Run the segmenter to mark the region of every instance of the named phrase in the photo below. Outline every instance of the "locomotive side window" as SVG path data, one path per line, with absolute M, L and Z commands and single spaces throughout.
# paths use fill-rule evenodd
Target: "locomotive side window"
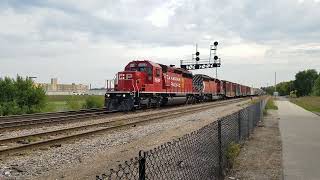
M 156 77 L 160 77 L 160 69 L 156 69 Z
M 148 75 L 152 75 L 152 68 L 150 67 L 145 68 L 148 70 L 146 71 Z

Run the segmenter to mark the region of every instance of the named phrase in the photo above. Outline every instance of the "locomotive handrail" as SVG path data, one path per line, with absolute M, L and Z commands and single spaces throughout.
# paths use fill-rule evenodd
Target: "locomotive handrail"
M 139 98 L 139 89 L 137 84 L 138 80 L 138 78 L 135 83 L 136 83 L 137 90 L 137 94 Z
M 136 89 L 135 91 L 134 80 L 132 78 L 131 80 L 134 91 L 134 96 L 136 91 Z

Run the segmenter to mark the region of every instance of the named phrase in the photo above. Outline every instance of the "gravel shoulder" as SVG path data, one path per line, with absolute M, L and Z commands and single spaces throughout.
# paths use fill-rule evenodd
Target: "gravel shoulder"
M 250 137 L 244 144 L 238 157 L 237 158 L 234 166 L 226 177 L 226 180 L 236 179 L 257 180 L 271 180 L 282 179 L 282 146 L 280 133 L 279 128 L 279 120 L 277 112 L 273 110 L 269 110 L 267 116 L 265 116 L 263 122 L 261 122 Z
M 222 116 L 232 113 L 248 105 L 251 101 L 247 101 L 214 108 L 196 113 L 170 119 L 165 119 L 121 130 L 95 135 L 67 143 L 60 144 L 57 146 L 40 148 L 31 152 L 22 153 L 12 156 L 0 159 L 0 170 L 8 174 L 8 177 L 12 177 L 18 179 L 95 179 L 95 176 L 106 172 L 120 163 L 138 155 L 139 150 L 146 150 L 151 149 L 159 145 L 198 129 Z

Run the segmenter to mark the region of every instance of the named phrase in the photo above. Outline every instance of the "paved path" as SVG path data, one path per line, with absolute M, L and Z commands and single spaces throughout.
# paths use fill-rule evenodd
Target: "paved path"
M 277 103 L 279 109 L 278 113 L 280 118 L 279 125 L 282 138 L 283 154 L 284 180 L 320 180 L 320 117 L 288 101 L 283 100 L 279 100 Z

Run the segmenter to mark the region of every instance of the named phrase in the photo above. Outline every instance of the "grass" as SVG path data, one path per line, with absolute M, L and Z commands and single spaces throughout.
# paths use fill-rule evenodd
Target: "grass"
M 275 105 L 274 98 L 270 97 L 272 98 L 269 98 L 267 102 L 264 111 L 263 109 L 263 114 L 266 115 L 268 110 L 278 110 L 278 107 Z
M 100 96 L 80 95 L 48 95 L 47 98 L 47 102 L 45 108 L 41 111 L 46 112 L 56 112 L 60 111 L 77 110 L 82 109 L 84 106 L 87 98 L 92 97 L 94 97 L 103 104 L 104 102 L 104 96 Z
M 53 112 L 64 111 L 68 110 L 68 106 L 67 106 L 66 102 L 62 101 L 49 101 L 48 103 L 47 101 L 45 108 L 41 111 L 46 112 Z
M 320 112 L 320 96 L 306 96 L 304 97 L 294 98 L 290 98 L 290 101 L 303 108 L 309 111 L 314 112 Z
M 275 105 L 274 98 L 269 98 L 269 99 L 266 105 L 265 109 L 268 109 L 266 110 L 270 109 L 274 110 L 278 110 L 278 107 Z

